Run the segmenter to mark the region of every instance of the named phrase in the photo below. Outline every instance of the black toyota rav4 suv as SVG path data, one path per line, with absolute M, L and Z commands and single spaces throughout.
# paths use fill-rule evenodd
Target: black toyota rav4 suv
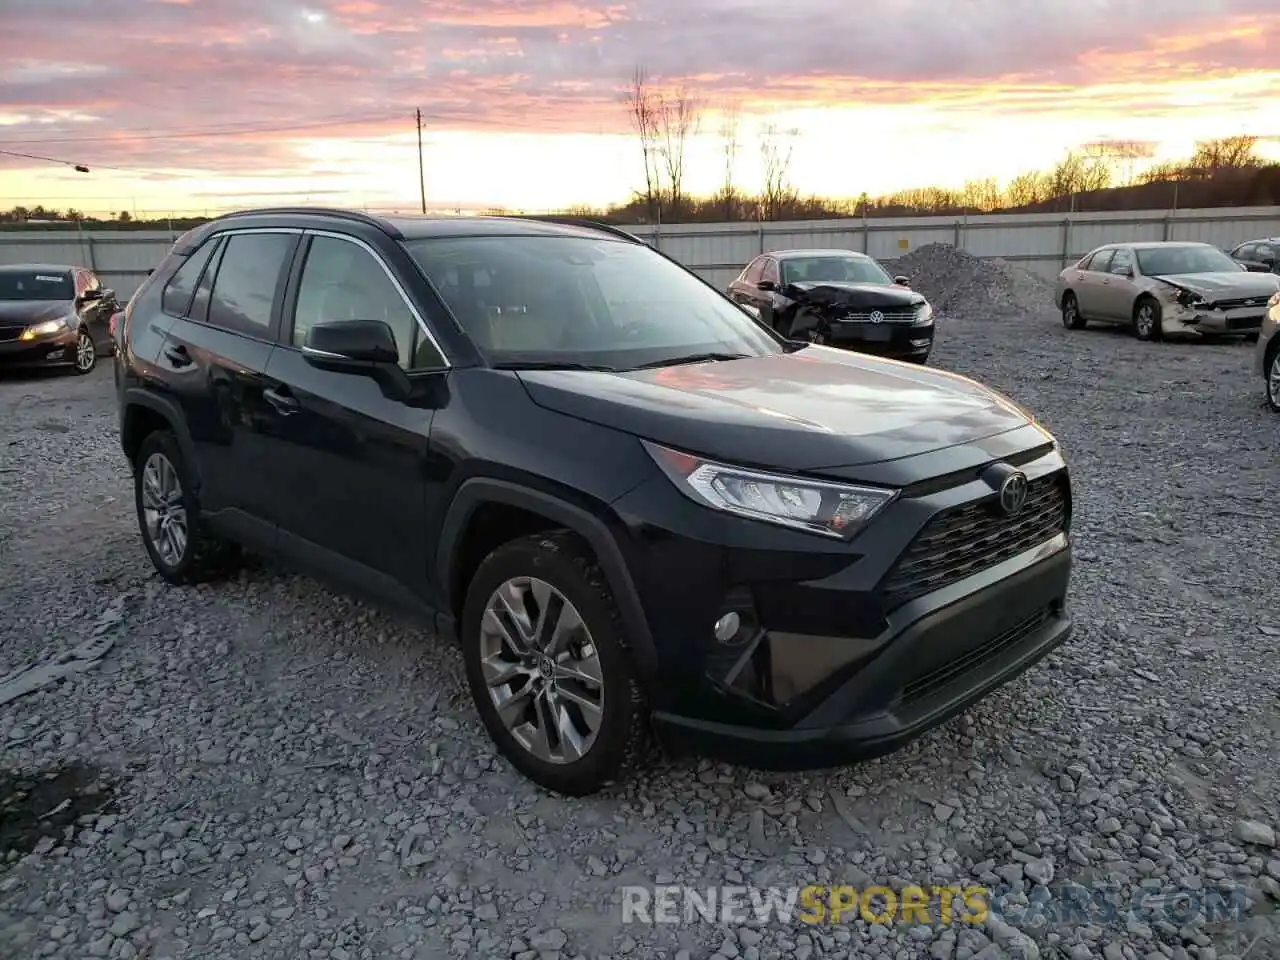
M 186 233 L 131 300 L 119 328 L 116 367 L 122 446 L 133 468 L 143 544 L 162 577 L 177 584 L 227 571 L 242 548 L 276 557 L 371 598 L 431 617 L 436 630 L 459 639 L 475 704 L 498 749 L 531 780 L 565 794 L 588 794 L 634 767 L 649 739 L 766 769 L 827 767 L 890 750 L 1015 676 L 1068 637 L 1071 496 L 1067 470 L 1056 441 L 1015 403 L 962 376 L 778 337 L 697 276 L 628 234 L 600 225 L 532 218 L 383 219 L 339 210 L 271 209 L 228 215 Z

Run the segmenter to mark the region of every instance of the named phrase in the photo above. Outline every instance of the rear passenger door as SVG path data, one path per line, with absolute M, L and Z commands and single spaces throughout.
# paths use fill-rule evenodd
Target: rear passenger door
M 265 476 L 272 452 L 262 431 L 264 376 L 279 328 L 282 296 L 301 232 L 295 230 L 259 229 L 222 233 L 197 279 L 180 269 L 162 294 L 163 309 L 177 314 L 166 332 L 156 362 L 173 397 L 182 408 L 195 453 L 201 506 L 210 522 L 251 545 L 271 549 L 275 542 L 275 510 Z M 187 284 L 196 283 L 188 295 Z
M 440 471 L 431 468 L 429 443 L 434 411 L 431 397 L 445 398 L 448 363 L 382 252 L 360 239 L 336 233 L 307 232 L 291 284 L 280 343 L 267 364 L 267 421 L 275 452 L 270 467 L 271 486 L 280 492 L 278 548 L 300 564 L 390 601 L 415 607 L 428 592 L 427 578 L 433 566 L 434 546 L 427 535 L 427 514 L 438 509 Z M 372 377 L 319 369 L 306 361 L 301 350 L 310 329 L 330 322 L 373 319 L 388 324 L 400 350 L 400 367 L 422 387 L 425 400 L 412 403 L 386 396 Z
M 1095 253 L 1089 262 L 1083 265 L 1080 278 L 1074 288 L 1081 313 L 1090 318 L 1105 319 L 1105 300 L 1106 286 L 1109 282 L 1110 263 L 1114 254 L 1114 249 L 1103 249 Z
M 1132 250 L 1122 247 L 1115 250 L 1110 262 L 1108 274 L 1104 279 L 1101 289 L 1101 319 L 1116 322 L 1128 322 L 1133 316 L 1134 307 L 1138 294 L 1138 289 L 1133 278 L 1136 266 Z

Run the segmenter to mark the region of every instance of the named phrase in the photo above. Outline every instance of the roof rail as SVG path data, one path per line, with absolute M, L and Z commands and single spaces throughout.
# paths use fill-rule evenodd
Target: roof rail
M 569 226 L 578 226 L 603 232 L 638 243 L 645 243 L 640 238 L 616 226 L 584 218 L 558 215 L 520 215 L 517 219 L 551 222 Z
M 221 216 L 218 220 L 238 217 L 280 215 L 318 215 L 345 219 L 365 224 L 376 228 L 397 240 L 404 239 L 400 230 L 386 220 L 358 211 L 340 208 L 320 207 L 284 207 L 255 208 L 237 211 Z

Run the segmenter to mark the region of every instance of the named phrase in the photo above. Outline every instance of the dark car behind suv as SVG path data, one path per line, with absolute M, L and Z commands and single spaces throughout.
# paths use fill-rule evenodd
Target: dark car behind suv
M 1229 251 L 1229 255 L 1248 271 L 1266 273 L 1280 273 L 1280 238 L 1266 238 L 1240 244 Z
M 433 618 L 437 630 L 458 635 L 476 708 L 503 755 L 537 783 L 570 794 L 590 793 L 632 767 L 653 730 L 667 743 L 766 768 L 829 766 L 887 750 L 951 715 L 1029 666 L 1068 636 L 1071 491 L 1059 445 L 1018 405 L 963 377 L 778 338 L 681 265 L 613 228 L 522 218 L 378 219 L 351 212 L 283 209 L 224 216 L 183 236 L 126 307 L 116 366 L 122 445 L 133 468 L 142 541 L 161 576 L 176 583 L 214 575 L 234 565 L 238 545 L 276 556 L 380 601 Z
M 0 369 L 53 367 L 70 369 L 85 375 L 94 369 L 98 355 L 112 346 L 108 319 L 119 308 L 113 290 L 103 288 L 95 272 L 81 267 L 41 264 L 0 265 Z

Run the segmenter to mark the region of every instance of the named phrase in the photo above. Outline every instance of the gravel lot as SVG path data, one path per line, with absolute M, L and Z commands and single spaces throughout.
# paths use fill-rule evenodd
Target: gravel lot
M 17 844 L 0 870 L 0 957 L 388 957 L 930 957 L 1211 958 L 1280 956 L 1272 918 L 1280 892 L 1277 679 L 1280 531 L 1276 510 L 1280 421 L 1266 412 L 1245 345 L 1143 344 L 1108 330 L 1069 333 L 1043 312 L 1033 320 L 941 320 L 934 363 L 977 377 L 1033 408 L 1062 442 L 1075 476 L 1077 561 L 1072 597 L 1078 632 L 1061 651 L 960 718 L 892 756 L 856 768 L 778 777 L 691 760 L 669 761 L 616 793 L 576 802 L 545 797 L 496 758 L 465 696 L 458 653 L 404 624 L 287 572 L 258 566 L 230 584 L 175 590 L 153 576 L 135 530 L 128 473 L 119 453 L 109 366 L 86 378 L 4 378 L 0 392 L 0 673 L 67 651 L 95 635 L 115 642 L 98 667 L 0 707 L 0 801 L 39 816 L 72 799 L 46 819 L 39 844 L 20 809 L 0 826 L 0 847 Z M 678 882 L 696 885 L 981 884 L 1025 896 L 1066 883 L 1238 888 L 1254 903 L 1249 921 L 1140 919 L 1036 924 L 804 926 L 622 925 L 619 886 Z M 16 778 L 60 769 L 25 800 Z

